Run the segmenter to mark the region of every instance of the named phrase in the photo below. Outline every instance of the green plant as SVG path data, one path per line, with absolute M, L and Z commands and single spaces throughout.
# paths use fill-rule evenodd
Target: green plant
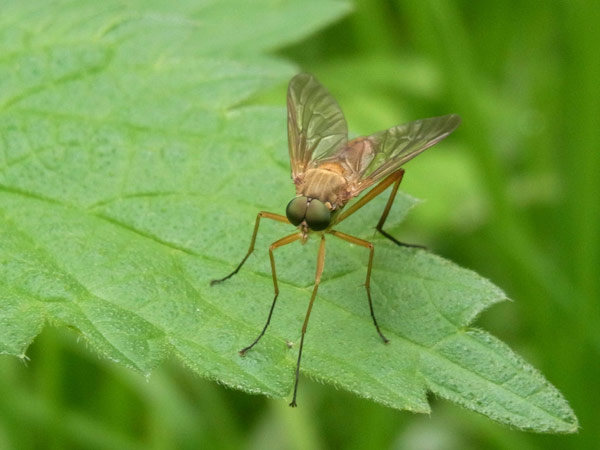
M 252 354 L 240 359 L 236 352 L 253 339 L 264 320 L 272 291 L 267 258 L 254 258 L 236 281 L 212 290 L 207 282 L 231 268 L 243 253 L 257 209 L 282 210 L 293 191 L 287 161 L 284 108 L 257 104 L 256 95 L 284 85 L 297 68 L 266 53 L 291 43 L 348 11 L 346 2 L 283 2 L 273 14 L 270 2 L 213 2 L 197 7 L 192 3 L 172 6 L 109 2 L 2 4 L 1 110 L 0 239 L 0 352 L 25 357 L 25 350 L 46 323 L 74 329 L 101 355 L 147 375 L 168 355 L 174 354 L 196 373 L 235 388 L 276 397 L 288 395 L 296 353 L 284 341 L 297 338 L 313 270 L 315 250 L 296 246 L 278 256 L 282 286 L 281 301 L 272 328 Z M 503 293 L 483 278 L 428 253 L 398 249 L 378 241 L 372 290 L 382 323 L 393 343 L 386 348 L 373 331 L 362 289 L 366 259 L 363 251 L 332 243 L 306 346 L 305 373 L 395 408 L 428 412 L 427 389 L 512 426 L 544 432 L 574 432 L 578 422 L 561 395 L 534 370 L 488 333 L 467 327 L 483 309 L 505 298 Z M 341 228 L 371 238 L 368 209 Z M 281 229 L 274 225 L 263 228 L 258 250 L 280 235 Z M 393 209 L 397 225 L 413 202 L 406 195 Z

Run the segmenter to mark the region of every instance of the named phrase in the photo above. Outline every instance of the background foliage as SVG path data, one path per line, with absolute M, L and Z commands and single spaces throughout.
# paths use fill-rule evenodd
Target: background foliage
M 414 211 L 400 231 L 406 240 L 426 243 L 434 252 L 482 273 L 504 288 L 515 302 L 496 306 L 478 321 L 527 357 L 565 394 L 579 417 L 582 429 L 579 435 L 558 437 L 529 435 L 507 429 L 444 402 L 436 402 L 431 418 L 400 413 L 304 380 L 302 408 L 293 412 L 282 402 L 247 396 L 194 378 L 175 362 L 156 371 L 146 384 L 135 374 L 88 354 L 69 334 L 46 329 L 28 352 L 29 366 L 5 357 L 1 358 L 0 447 L 99 448 L 266 448 L 512 448 L 594 448 L 599 421 L 593 402 L 597 395 L 599 336 L 597 329 L 599 282 L 594 270 L 599 264 L 599 209 L 594 206 L 598 187 L 598 64 L 596 54 L 598 7 L 590 3 L 554 2 L 541 9 L 533 2 L 429 2 L 359 2 L 351 15 L 317 34 L 293 45 L 301 36 L 348 11 L 343 4 L 329 12 L 309 2 L 300 13 L 287 3 L 263 2 L 273 11 L 256 19 L 240 2 L 227 8 L 205 5 L 213 20 L 200 26 L 203 56 L 215 56 L 224 45 L 249 51 L 271 50 L 317 75 L 342 103 L 352 131 L 365 134 L 405 120 L 448 112 L 459 112 L 465 123 L 448 148 L 425 153 L 409 166 L 403 190 L 428 201 Z M 113 2 L 103 10 L 74 2 L 21 11 L 11 1 L 2 4 L 3 51 L 4 67 L 13 67 L 15 44 L 42 42 L 65 33 L 84 33 L 98 17 L 118 11 L 128 17 L 140 7 Z M 193 32 L 176 21 L 177 14 L 201 15 L 202 7 L 174 11 L 158 3 L 150 6 L 157 15 L 173 19 L 175 25 L 166 38 L 188 43 L 190 59 L 198 49 Z M 3 77 L 3 92 L 11 93 L 11 83 L 31 82 L 31 88 L 68 77 L 70 50 L 55 71 L 42 71 L 26 81 Z M 139 31 L 117 22 L 112 28 L 129 36 L 139 32 L 149 49 L 166 41 L 164 35 L 148 33 L 154 17 L 143 16 Z M 294 68 L 271 59 L 263 64 L 280 64 L 280 88 L 251 101 L 281 106 L 285 83 Z M 96 52 L 76 55 L 75 62 L 92 73 L 108 56 L 100 45 Z M 99 120 L 111 105 L 79 105 L 72 100 L 70 114 L 92 109 L 89 120 Z M 26 18 L 37 24 L 39 35 L 14 35 L 14 24 Z M 131 134 L 155 126 L 159 118 L 133 115 Z M 167 92 L 162 105 L 178 111 L 188 92 Z M 231 25 L 231 42 L 214 42 L 210 28 Z M 143 71 L 143 54 L 122 54 L 134 70 Z M 196 68 L 212 75 L 225 66 L 203 60 Z M 161 78 L 140 81 L 140 92 L 160 88 Z M 53 17 L 60 14 L 63 24 L 72 18 L 68 31 L 52 28 Z M 54 100 L 46 98 L 25 106 L 39 112 Z M 5 111 L 22 100 L 11 95 L 2 98 Z M 286 165 L 285 149 L 271 149 L 279 163 Z M 72 200 L 98 206 L 83 193 Z M 252 92 L 257 88 L 240 83 L 235 89 Z M 194 132 L 194 117 L 183 125 Z M 271 26 L 252 27 L 253 19 Z M 167 76 L 185 76 L 170 71 L 166 60 Z M 129 119 L 136 110 L 119 112 Z M 253 69 L 259 81 L 260 69 Z

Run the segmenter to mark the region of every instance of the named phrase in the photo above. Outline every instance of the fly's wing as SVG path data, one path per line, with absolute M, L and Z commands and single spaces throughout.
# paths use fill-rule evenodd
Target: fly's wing
M 356 196 L 363 190 L 379 181 L 388 175 L 396 171 L 410 160 L 449 135 L 457 128 L 461 121 L 458 115 L 454 114 L 414 121 L 379 132 L 367 137 L 363 137 L 351 140 L 336 158 L 344 167 L 349 174 L 348 178 L 352 191 L 352 196 Z
M 338 104 L 328 91 L 310 74 L 302 73 L 295 76 L 290 82 L 287 95 L 288 121 L 288 143 L 292 175 L 294 179 L 308 168 L 317 166 L 319 161 L 332 155 L 346 144 L 348 134 L 346 121 Z

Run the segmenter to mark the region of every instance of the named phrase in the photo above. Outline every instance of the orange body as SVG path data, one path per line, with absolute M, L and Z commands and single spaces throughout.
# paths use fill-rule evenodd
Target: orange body
M 334 210 L 346 203 L 348 199 L 348 183 L 343 175 L 344 171 L 343 167 L 337 163 L 325 163 L 315 168 L 306 170 L 296 186 L 296 194 L 311 198 L 316 198 L 325 204 L 330 210 Z

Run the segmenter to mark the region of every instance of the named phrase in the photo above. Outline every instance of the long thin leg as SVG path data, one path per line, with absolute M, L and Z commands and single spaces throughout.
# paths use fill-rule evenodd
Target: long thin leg
M 239 351 L 239 354 L 243 356 L 249 350 L 259 341 L 264 334 L 270 322 L 279 292 L 273 251 L 277 248 L 286 245 L 295 241 L 302 237 L 302 233 L 295 233 L 279 240 L 270 245 L 269 250 L 274 290 L 274 296 L 267 320 L 259 336 L 248 346 Z
M 373 258 L 374 256 L 374 245 L 370 242 L 361 239 L 335 230 L 330 230 L 329 233 L 336 237 L 351 243 L 362 246 L 370 250 L 365 286 L 367 294 L 371 317 L 378 333 L 382 339 L 384 343 L 388 343 L 389 341 L 381 331 L 378 324 L 374 313 L 374 309 L 370 291 L 370 282 Z
M 239 264 L 231 273 L 224 277 L 220 279 L 211 280 L 210 285 L 212 286 L 216 284 L 220 283 L 230 278 L 234 275 L 237 274 L 250 255 L 254 250 L 255 241 L 257 236 L 258 231 L 261 218 L 266 218 L 288 224 L 290 223 L 287 217 L 278 214 L 262 211 L 257 214 L 254 229 L 249 248 L 246 254 L 242 260 Z
M 301 338 L 295 375 L 295 382 L 292 402 L 288 405 L 292 407 L 297 407 L 296 399 L 299 379 L 299 372 L 304 340 L 305 335 L 309 319 L 320 281 L 324 266 L 325 254 L 325 238 L 323 234 L 321 238 L 317 261 L 317 266 L 314 286 L 310 301 L 307 310 L 302 330 Z
M 385 178 L 377 185 L 355 203 L 348 209 L 339 215 L 335 223 L 341 222 L 364 206 L 390 186 L 391 184 L 395 182 L 399 185 L 404 173 L 404 169 L 399 169 L 399 170 L 389 175 Z
M 376 226 L 376 230 L 380 232 L 382 235 L 398 245 L 407 247 L 420 248 L 425 248 L 424 246 L 416 244 L 411 244 L 399 241 L 394 237 L 382 229 L 390 211 L 396 195 L 400 184 L 403 178 L 404 170 L 401 169 L 399 172 L 399 176 L 394 183 L 389 197 L 381 217 L 377 225 Z
M 424 248 L 423 246 L 413 244 L 409 244 L 399 241 L 388 233 L 382 228 L 386 220 L 396 195 L 404 174 L 404 169 L 400 169 L 388 176 L 347 210 L 340 214 L 335 222 L 337 223 L 341 222 L 364 206 L 369 202 L 380 194 L 391 185 L 394 184 L 391 192 L 381 217 L 375 229 L 380 232 L 383 236 L 389 239 L 398 245 L 402 246 Z

